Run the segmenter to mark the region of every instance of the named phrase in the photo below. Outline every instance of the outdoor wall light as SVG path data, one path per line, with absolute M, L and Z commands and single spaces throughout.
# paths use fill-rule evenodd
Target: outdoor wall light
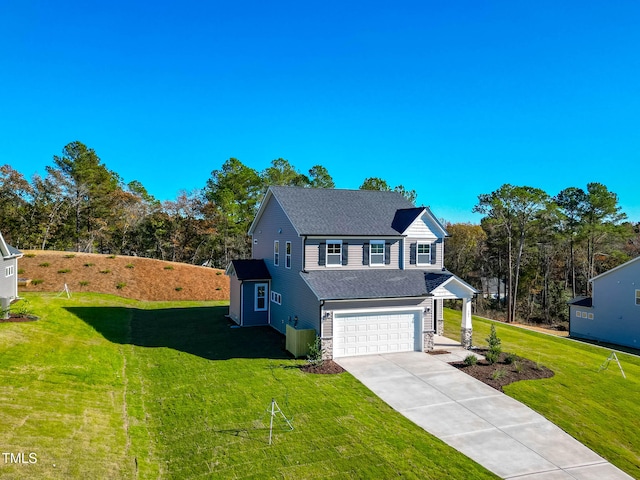
M 296 316 L 298 315 L 294 316 L 294 327 L 297 327 L 298 323 L 298 316 Z

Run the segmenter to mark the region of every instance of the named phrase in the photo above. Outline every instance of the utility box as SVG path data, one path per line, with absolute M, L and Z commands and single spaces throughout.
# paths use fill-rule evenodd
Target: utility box
M 315 343 L 316 333 L 314 329 L 297 329 L 288 324 L 286 327 L 286 350 L 290 352 L 295 358 L 308 355 L 309 351 L 309 345 Z

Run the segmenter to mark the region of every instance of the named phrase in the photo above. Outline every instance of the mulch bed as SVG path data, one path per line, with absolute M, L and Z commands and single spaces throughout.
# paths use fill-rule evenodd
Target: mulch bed
M 34 321 L 38 320 L 38 317 L 31 315 L 23 316 L 25 315 L 10 314 L 9 318 L 7 319 L 0 319 L 0 323 L 26 322 Z
M 550 378 L 554 376 L 553 371 L 526 358 L 518 357 L 513 363 L 507 364 L 505 361 L 506 354 L 502 352 L 498 360 L 495 364 L 490 364 L 485 360 L 480 361 L 475 365 L 465 365 L 464 362 L 452 362 L 450 364 L 467 374 L 500 391 L 503 391 L 503 387 L 512 383 L 523 380 L 528 380 Z M 478 353 L 483 354 L 487 352 L 479 349 Z M 498 371 L 502 373 L 494 373 Z
M 300 366 L 300 370 L 307 373 L 318 374 L 336 374 L 343 373 L 345 370 L 339 365 L 332 360 L 326 360 L 319 364 L 314 364 L 310 363 Z

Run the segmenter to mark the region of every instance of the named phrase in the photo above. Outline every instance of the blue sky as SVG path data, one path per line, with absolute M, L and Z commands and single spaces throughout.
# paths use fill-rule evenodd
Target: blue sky
M 281 156 L 304 172 L 317 163 L 326 166 L 339 188 L 357 188 L 365 177 L 376 176 L 417 191 L 419 204 L 430 205 L 436 215 L 448 221 L 480 221 L 471 211 L 479 194 L 492 192 L 505 183 L 541 188 L 552 195 L 569 186 L 585 188 L 588 182 L 599 181 L 618 194 L 621 206 L 632 221 L 640 221 L 639 167 L 640 139 L 640 3 L 631 0 L 603 1 L 326 1 L 261 2 L 257 1 L 108 2 L 0 0 L 0 160 L 28 176 L 43 170 L 68 142 L 79 140 L 95 150 L 105 164 L 128 181 L 139 180 L 159 200 L 174 199 L 179 191 L 203 188 L 211 172 L 232 156 L 259 171 Z

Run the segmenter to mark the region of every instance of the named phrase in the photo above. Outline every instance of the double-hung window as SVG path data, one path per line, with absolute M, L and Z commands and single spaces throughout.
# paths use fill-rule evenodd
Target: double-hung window
M 326 244 L 326 265 L 342 265 L 342 240 L 328 240 Z
M 636 305 L 640 306 L 640 290 L 635 290 L 635 305 Z
M 264 283 L 259 283 L 255 285 L 254 308 L 255 311 L 265 311 L 268 309 L 267 300 L 267 296 L 268 284 Z
M 370 265 L 385 265 L 385 241 L 372 240 L 370 243 Z
M 5 268 L 5 277 L 10 277 L 14 275 L 14 266 L 12 265 L 10 265 Z
M 417 243 L 417 264 L 424 265 L 431 264 L 431 243 Z
M 289 269 L 291 268 L 291 247 L 292 245 L 290 241 L 286 241 L 286 248 L 285 255 L 286 253 L 285 260 L 285 267 Z
M 274 266 L 279 266 L 279 242 L 280 241 L 276 240 L 274 242 Z

